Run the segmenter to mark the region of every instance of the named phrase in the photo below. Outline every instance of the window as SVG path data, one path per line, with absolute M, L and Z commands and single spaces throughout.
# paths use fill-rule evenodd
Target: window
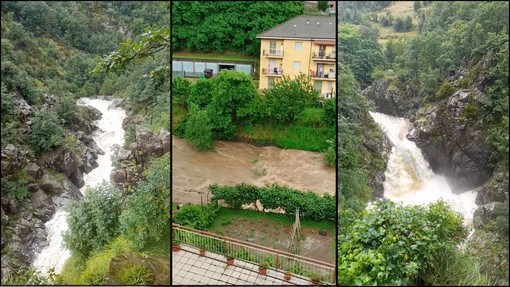
M 302 42 L 295 42 L 295 51 L 297 52 L 301 52 L 302 50 Z
M 322 91 L 322 81 L 316 81 L 315 84 L 315 88 L 320 94 Z
M 276 46 L 276 41 L 270 41 L 269 54 L 273 54 L 273 55 L 277 53 Z
M 268 81 L 268 88 L 272 88 L 273 87 L 275 82 L 274 78 L 269 78 Z
M 294 61 L 293 64 L 293 69 L 296 71 L 300 71 L 301 69 L 301 62 L 299 61 Z

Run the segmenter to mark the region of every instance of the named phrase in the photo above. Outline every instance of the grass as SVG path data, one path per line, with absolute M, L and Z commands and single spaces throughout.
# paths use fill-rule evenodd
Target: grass
M 379 24 L 374 23 L 378 29 L 380 33 L 379 39 L 378 41 L 380 45 L 384 45 L 387 41 L 391 39 L 395 40 L 399 39 L 403 39 L 405 40 L 417 36 L 417 18 L 414 17 L 415 15 L 413 7 L 415 1 L 394 1 L 390 6 L 386 8 L 382 11 L 378 13 L 378 16 L 386 15 L 388 13 L 395 18 L 399 16 L 404 18 L 410 15 L 413 19 L 413 24 L 414 28 L 409 32 L 403 33 L 398 33 L 393 31 L 393 26 L 383 27 Z
M 101 251 L 91 256 L 87 259 L 76 255 L 73 255 L 67 260 L 61 273 L 64 284 L 77 285 L 104 285 L 109 269 L 110 260 L 117 255 L 125 253 L 134 253 L 133 247 L 130 242 L 121 237 L 117 237 Z
M 205 60 L 220 60 L 243 61 L 248 61 L 257 62 L 257 67 L 260 60 L 259 57 L 241 54 L 232 52 L 218 53 L 207 53 L 185 52 L 173 52 L 172 56 L 176 58 L 200 59 Z
M 172 102 L 171 110 L 172 114 L 172 122 L 171 124 L 172 130 L 175 130 L 182 119 L 187 116 L 188 111 L 180 105 L 176 103 Z
M 231 222 L 235 222 L 239 220 L 239 218 L 244 218 L 252 220 L 255 222 L 258 220 L 265 221 L 269 221 L 274 224 L 275 224 L 275 228 L 280 229 L 277 224 L 285 226 L 292 226 L 294 222 L 294 216 L 290 216 L 283 214 L 270 213 L 253 211 L 254 210 L 238 210 L 227 208 L 222 207 L 219 211 L 216 218 L 211 224 L 208 229 L 211 231 L 217 228 L 221 228 L 223 226 L 220 224 L 226 220 L 230 220 Z M 300 222 L 302 227 L 323 229 L 329 232 L 335 232 L 335 225 L 331 224 L 332 223 L 313 221 L 314 220 L 301 219 Z

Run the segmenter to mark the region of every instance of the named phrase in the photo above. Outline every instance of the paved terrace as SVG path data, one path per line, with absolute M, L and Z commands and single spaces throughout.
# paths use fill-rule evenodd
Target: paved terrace
M 310 285 L 310 281 L 305 278 L 296 277 L 293 273 L 290 281 L 284 281 L 284 273 L 276 271 L 268 268 L 267 275 L 260 275 L 258 272 L 258 266 L 254 264 L 236 259 L 233 266 L 227 266 L 225 256 L 207 251 L 204 257 L 199 257 L 199 249 L 186 245 L 182 244 L 180 252 L 172 252 L 172 285 Z

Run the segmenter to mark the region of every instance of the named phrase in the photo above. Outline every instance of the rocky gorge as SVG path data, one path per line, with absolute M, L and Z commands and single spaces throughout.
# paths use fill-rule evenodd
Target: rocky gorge
M 76 130 L 67 132 L 65 143 L 57 148 L 37 158 L 29 153 L 25 147 L 9 144 L 2 148 L 1 157 L 1 164 L 2 182 L 6 178 L 15 177 L 22 188 L 26 188 L 26 196 L 22 199 L 14 198 L 2 195 L 1 210 L 2 229 L 1 244 L 2 251 L 1 268 L 2 278 L 9 277 L 13 272 L 28 268 L 34 259 L 35 254 L 48 245 L 45 224 L 54 214 L 56 209 L 61 208 L 71 200 L 79 200 L 83 197 L 79 189 L 84 184 L 83 174 L 89 172 L 98 165 L 96 161 L 98 154 L 104 153 L 97 145 L 91 135 L 98 128 L 92 123 L 101 117 L 101 112 L 94 108 L 86 106 L 80 106 L 81 121 L 74 123 Z M 25 105 L 20 106 L 29 116 L 32 109 L 25 101 Z M 45 105 L 50 106 L 54 97 L 46 95 Z

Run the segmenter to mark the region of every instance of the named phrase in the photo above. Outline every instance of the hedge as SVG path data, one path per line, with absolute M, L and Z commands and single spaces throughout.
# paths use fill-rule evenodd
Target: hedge
M 253 204 L 258 199 L 265 209 L 269 209 L 282 208 L 288 216 L 294 216 L 296 208 L 299 208 L 300 218 L 322 221 L 336 222 L 336 198 L 328 194 L 321 196 L 312 192 L 304 192 L 274 184 L 270 187 L 258 187 L 242 183 L 235 186 L 226 186 L 210 185 L 209 188 L 213 194 L 212 201 L 223 200 L 231 208 L 236 209 L 240 209 L 243 204 Z

